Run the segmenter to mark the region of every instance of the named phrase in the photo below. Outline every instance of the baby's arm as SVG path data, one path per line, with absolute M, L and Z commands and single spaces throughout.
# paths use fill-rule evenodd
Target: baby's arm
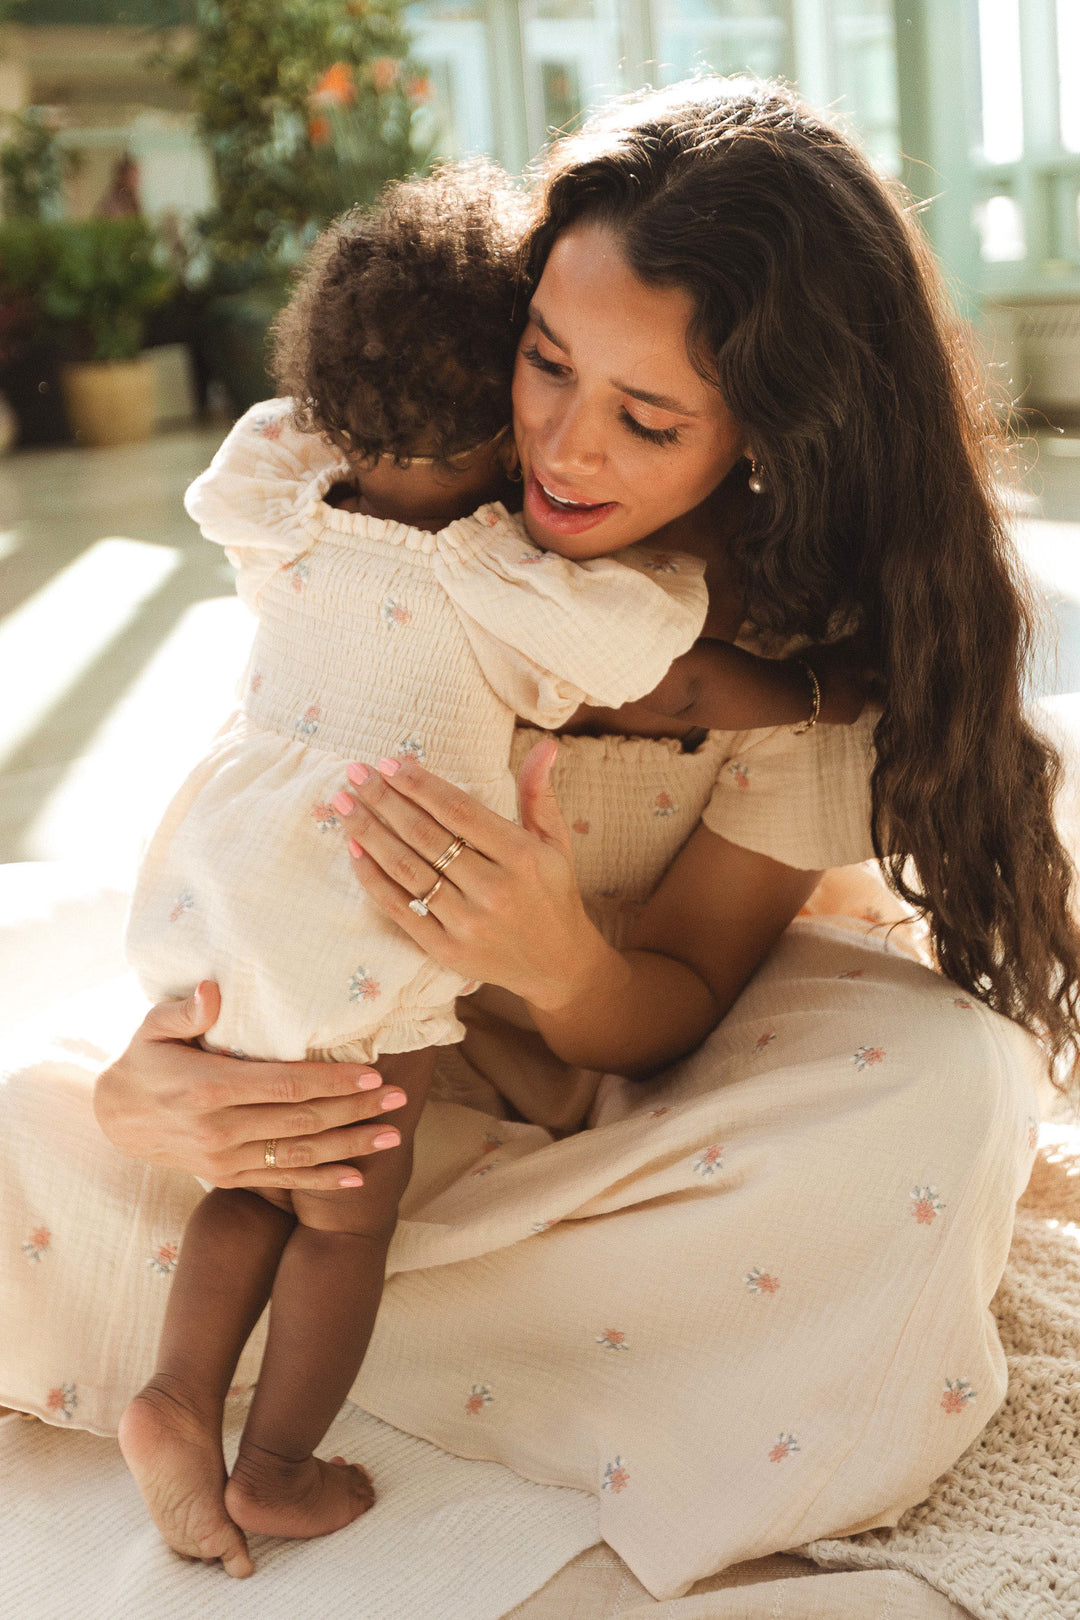
M 871 686 L 862 676 L 860 664 L 840 649 L 819 647 L 797 657 L 779 660 L 764 659 L 724 641 L 703 639 L 674 662 L 660 684 L 640 702 L 645 708 L 691 725 L 720 730 L 745 730 L 790 724 L 794 727 L 811 719 L 814 703 L 813 685 L 806 665 L 813 667 L 820 686 L 821 704 L 818 718 L 821 723 L 853 724 L 871 696 Z

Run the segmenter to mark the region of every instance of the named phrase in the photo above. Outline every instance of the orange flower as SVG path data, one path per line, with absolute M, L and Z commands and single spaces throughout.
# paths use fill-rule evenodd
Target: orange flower
M 433 88 L 430 78 L 426 75 L 419 74 L 413 76 L 407 81 L 406 92 L 410 99 L 418 102 L 425 103 L 432 99 L 433 93 Z
M 311 104 L 318 106 L 341 106 L 349 104 L 356 99 L 357 91 L 351 68 L 345 62 L 336 62 L 321 75 L 310 97 Z
M 318 116 L 309 121 L 307 132 L 309 140 L 313 146 L 327 144 L 331 137 L 331 130 L 329 122 L 325 117 Z
M 376 91 L 381 94 L 390 90 L 397 81 L 401 66 L 401 61 L 390 57 L 382 56 L 372 60 L 369 66 L 371 80 Z

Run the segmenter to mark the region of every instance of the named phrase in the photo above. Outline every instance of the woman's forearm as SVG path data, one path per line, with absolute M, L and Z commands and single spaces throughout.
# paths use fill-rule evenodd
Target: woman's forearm
M 555 1006 L 528 1005 L 535 1024 L 552 1051 L 565 1062 L 642 1079 L 695 1048 L 713 1029 L 724 1012 L 715 995 L 692 968 L 670 956 L 644 949 L 615 950 L 597 934 L 591 957 L 578 967 L 564 997 Z

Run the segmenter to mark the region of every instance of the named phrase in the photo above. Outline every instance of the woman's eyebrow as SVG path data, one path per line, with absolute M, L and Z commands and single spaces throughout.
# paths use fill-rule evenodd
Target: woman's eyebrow
M 703 413 L 693 410 L 671 397 L 632 387 L 612 378 L 611 385 L 617 390 L 654 407 L 692 418 L 700 417 Z M 570 352 L 568 346 L 558 338 L 534 304 L 529 307 L 528 318 L 554 346 L 566 353 Z

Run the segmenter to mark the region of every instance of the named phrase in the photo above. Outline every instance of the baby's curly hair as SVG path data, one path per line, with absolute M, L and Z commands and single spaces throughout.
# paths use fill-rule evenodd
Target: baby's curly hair
M 320 434 L 352 458 L 364 460 L 391 453 L 399 462 L 420 454 L 444 463 L 492 438 L 510 422 L 510 389 L 516 343 L 524 322 L 524 300 L 518 297 L 518 253 L 525 222 L 525 200 L 496 165 L 476 162 L 445 165 L 428 178 L 390 184 L 372 211 L 352 210 L 337 220 L 314 242 L 290 301 L 274 323 L 271 369 L 280 393 L 294 398 L 296 426 Z

